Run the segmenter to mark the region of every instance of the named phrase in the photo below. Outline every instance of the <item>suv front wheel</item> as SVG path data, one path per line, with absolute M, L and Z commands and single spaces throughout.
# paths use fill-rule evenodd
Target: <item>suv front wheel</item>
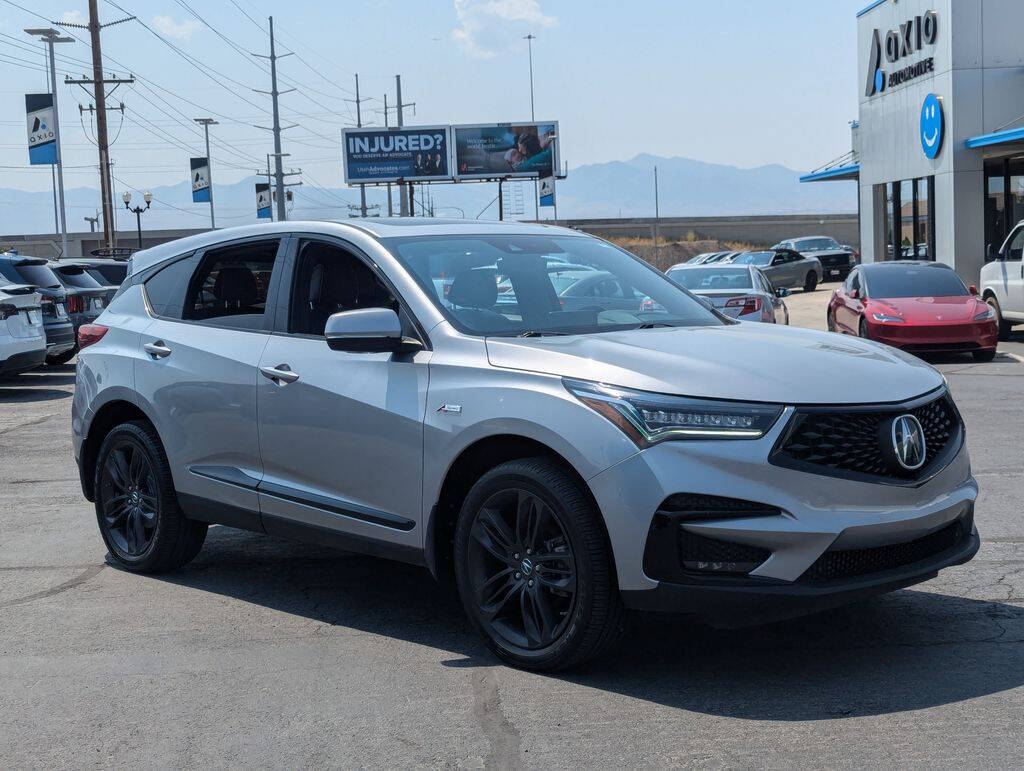
M 492 650 L 505 662 L 528 669 L 548 672 L 566 668 L 603 654 L 617 638 L 622 625 L 622 607 L 616 584 L 610 550 L 597 512 L 578 481 L 556 464 L 542 457 L 505 462 L 485 474 L 471 489 L 461 509 L 455 535 L 455 565 L 458 588 L 465 610 Z
M 113 560 L 122 567 L 133 572 L 157 573 L 172 570 L 191 561 L 200 551 L 207 533 L 207 524 L 187 519 L 179 508 L 167 460 L 155 430 L 147 422 L 124 422 L 111 430 L 102 443 L 98 454 L 94 481 L 96 513 L 100 532 Z

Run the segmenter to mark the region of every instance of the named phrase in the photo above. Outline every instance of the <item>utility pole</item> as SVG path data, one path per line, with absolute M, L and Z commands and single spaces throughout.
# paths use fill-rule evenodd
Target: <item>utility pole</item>
M 59 203 L 55 199 L 55 214 L 59 213 L 59 232 L 61 236 L 61 258 L 68 257 L 68 246 L 63 171 L 57 89 L 56 88 L 56 78 L 54 44 L 75 42 L 73 37 L 60 36 L 58 30 L 51 28 L 37 29 L 33 28 L 23 30 L 28 34 L 34 37 L 38 36 L 48 47 L 48 55 L 49 83 L 53 106 L 53 127 L 55 139 L 56 155 L 56 171 L 55 198 L 59 197 Z
M 210 155 L 209 130 L 209 125 L 219 125 L 219 122 L 211 118 L 194 118 L 194 122 L 202 125 L 204 129 L 208 178 L 209 190 L 209 198 L 211 222 L 211 229 L 216 229 L 215 220 L 212 169 L 212 159 Z
M 654 236 L 654 253 L 656 267 L 659 259 L 659 231 L 660 219 L 659 196 L 658 173 L 656 164 L 654 167 L 654 191 L 655 213 Z
M 532 54 L 532 41 L 537 38 L 531 33 L 523 38 L 528 42 L 530 86 L 531 121 L 535 121 L 534 96 L 534 84 Z M 539 218 L 539 193 L 537 180 L 534 180 L 534 188 L 535 220 Z
M 359 82 L 359 76 L 357 72 L 355 75 L 355 100 L 346 99 L 347 102 L 354 102 L 356 106 L 356 117 L 357 121 L 356 125 L 357 129 L 362 127 L 361 116 L 361 101 L 370 101 L 370 98 L 360 99 Z M 360 184 L 360 211 L 363 218 L 367 217 L 367 209 L 365 189 L 365 184 Z
M 96 227 L 99 220 L 99 212 L 96 212 L 96 216 L 92 217 L 86 216 L 83 219 L 89 223 L 90 227 L 90 233 L 94 233 L 96 231 Z
M 409 106 L 413 107 L 415 112 L 415 103 L 403 103 L 401 91 L 401 76 L 396 74 L 396 92 L 397 102 L 396 106 L 397 120 L 397 126 L 401 128 L 404 124 L 403 117 L 403 108 Z M 400 193 L 400 216 L 415 216 L 414 210 L 406 199 L 406 183 L 399 183 Z
M 65 83 L 93 84 L 96 114 L 101 196 L 105 240 L 108 247 L 116 246 L 116 226 L 111 177 L 107 123 L 106 92 L 106 83 L 115 83 L 115 88 L 122 83 L 134 83 L 134 78 L 105 80 L 103 74 L 102 55 L 100 33 L 103 28 L 133 20 L 134 15 L 105 25 L 99 22 L 98 0 L 88 0 L 89 22 L 85 25 L 63 22 L 56 22 L 59 26 L 83 29 L 87 29 L 90 35 L 93 71 L 91 80 L 74 80 L 66 79 Z
M 276 55 L 273 21 L 273 16 L 269 17 L 270 55 L 252 54 L 257 57 L 269 59 L 271 66 L 271 91 L 262 91 L 258 89 L 253 90 L 259 93 L 269 94 L 272 99 L 273 126 L 269 128 L 261 126 L 256 127 L 272 131 L 274 138 L 274 183 L 277 194 L 277 215 L 278 221 L 286 220 L 284 171 L 282 165 L 282 158 L 281 131 L 293 128 L 297 124 L 281 127 L 278 96 L 296 89 L 288 89 L 280 92 L 277 87 L 277 70 L 276 63 L 277 59 L 292 54 L 288 53 L 280 55 Z
M 387 209 L 388 217 L 393 217 L 392 188 L 389 182 L 386 187 L 387 197 Z M 387 95 L 385 91 L 384 98 L 384 118 L 385 128 L 389 128 L 388 107 Z

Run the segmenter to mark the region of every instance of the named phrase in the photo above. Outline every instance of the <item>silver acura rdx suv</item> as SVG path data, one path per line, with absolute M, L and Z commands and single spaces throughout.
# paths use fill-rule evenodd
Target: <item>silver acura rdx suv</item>
M 970 469 L 963 423 L 941 375 L 917 359 L 870 341 L 726 318 L 643 262 L 607 242 L 557 227 L 501 223 L 385 219 L 335 222 L 285 222 L 217 231 L 138 252 L 125 283 L 97 321 L 81 328 L 73 422 L 75 456 L 111 560 L 131 571 L 156 572 L 180 568 L 200 551 L 210 522 L 421 564 L 436 576 L 453 575 L 466 612 L 492 649 L 508 663 L 540 670 L 557 670 L 600 654 L 616 639 L 625 609 L 669 610 L 728 627 L 793 616 L 913 584 L 970 559 L 980 546 L 972 515 L 978 490 Z M 558 264 L 605 273 L 590 297 L 567 304 L 552 281 Z

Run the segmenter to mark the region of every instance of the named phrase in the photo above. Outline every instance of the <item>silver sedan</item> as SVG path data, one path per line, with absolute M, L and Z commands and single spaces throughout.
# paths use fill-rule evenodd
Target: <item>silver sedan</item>
M 782 298 L 788 295 L 788 290 L 783 288 L 776 289 L 768 278 L 759 268 L 749 265 L 728 265 L 712 264 L 674 267 L 667 272 L 667 276 L 697 295 L 704 298 L 717 310 L 728 316 L 742 320 L 784 324 L 789 324 L 788 308 Z

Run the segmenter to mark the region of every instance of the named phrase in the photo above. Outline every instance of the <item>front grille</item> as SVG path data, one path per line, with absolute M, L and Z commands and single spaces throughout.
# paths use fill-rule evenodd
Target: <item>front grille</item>
M 897 407 L 883 409 L 819 408 L 797 408 L 787 432 L 781 437 L 769 461 L 776 465 L 814 473 L 878 481 L 911 482 L 927 478 L 947 462 L 959 447 L 962 436 L 961 418 L 947 392 L 927 403 L 908 409 Z M 882 449 L 882 441 L 889 441 L 882 422 L 906 413 L 915 415 L 924 430 L 927 451 L 924 465 L 914 472 L 895 468 L 887 462 Z
M 850 254 L 842 254 L 838 255 L 820 256 L 819 259 L 823 267 L 845 267 L 849 266 L 850 258 Z
M 981 348 L 976 342 L 952 342 L 948 343 L 910 343 L 903 348 L 909 352 L 919 352 L 923 353 L 932 352 L 971 351 Z
M 869 548 L 828 551 L 821 555 L 800 578 L 801 582 L 820 583 L 877 573 L 914 564 L 953 548 L 963 539 L 966 530 L 962 521 L 958 520 L 936 532 L 908 542 Z

